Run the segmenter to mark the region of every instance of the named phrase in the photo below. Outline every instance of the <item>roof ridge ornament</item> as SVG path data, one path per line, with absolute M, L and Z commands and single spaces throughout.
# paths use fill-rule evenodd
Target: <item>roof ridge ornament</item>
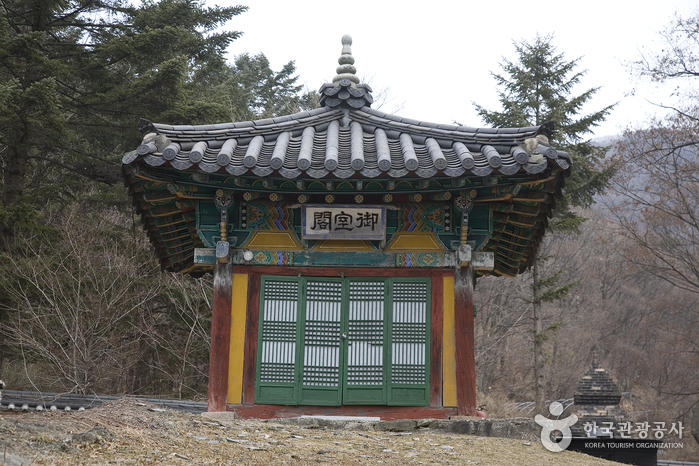
M 352 37 L 348 34 L 344 34 L 341 41 L 343 46 L 341 55 L 338 60 L 339 65 L 336 69 L 337 75 L 333 78 L 332 83 L 324 83 L 318 91 L 321 95 L 320 104 L 331 108 L 338 107 L 344 103 L 344 107 L 358 109 L 364 107 L 369 107 L 373 101 L 371 94 L 372 90 L 368 84 L 362 83 L 356 75 L 356 68 L 354 65 L 355 60 L 351 52 Z
M 355 84 L 359 84 L 360 80 L 356 75 L 356 67 L 354 65 L 355 60 L 351 53 L 352 37 L 348 34 L 344 34 L 341 40 L 343 46 L 341 55 L 338 60 L 339 65 L 336 69 L 337 74 L 333 79 L 332 83 L 337 83 L 343 79 L 348 79 Z

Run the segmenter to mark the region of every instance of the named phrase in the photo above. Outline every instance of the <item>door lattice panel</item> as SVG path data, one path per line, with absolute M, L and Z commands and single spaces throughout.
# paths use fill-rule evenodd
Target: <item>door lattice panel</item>
M 269 280 L 265 282 L 264 293 L 265 298 L 263 310 L 263 320 L 261 340 L 260 375 L 260 382 L 294 382 L 296 344 L 297 322 L 298 282 L 274 281 Z
M 393 327 L 393 343 L 413 343 L 425 338 L 426 332 L 426 322 L 394 322 Z
M 379 405 L 424 406 L 429 404 L 429 375 L 430 293 L 431 281 L 427 278 L 323 278 L 262 276 L 259 321 L 255 402 L 269 404 L 338 405 Z
M 350 281 L 349 288 L 348 330 L 347 385 L 382 385 L 384 380 L 383 376 L 384 326 L 385 282 L 355 281 Z
M 340 347 L 340 329 L 342 298 L 342 282 L 313 281 L 309 280 L 306 287 L 306 305 L 304 345 L 304 355 L 302 373 L 303 386 L 339 387 Z
M 427 282 L 395 282 L 393 286 L 392 327 L 392 343 L 391 382 L 395 384 L 426 384 L 426 363 L 425 359 L 427 335 Z

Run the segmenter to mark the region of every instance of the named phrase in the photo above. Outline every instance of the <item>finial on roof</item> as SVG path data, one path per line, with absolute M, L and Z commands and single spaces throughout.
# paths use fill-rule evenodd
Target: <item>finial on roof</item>
M 360 83 L 360 79 L 356 75 L 356 69 L 353 65 L 355 60 L 351 53 L 352 37 L 347 34 L 342 37 L 342 53 L 338 61 L 339 65 L 336 70 L 338 74 L 333 78 L 332 83 L 324 83 L 318 91 L 321 95 L 320 104 L 329 107 L 334 108 L 343 105 L 356 109 L 366 106 L 368 107 L 373 103 L 372 90 L 368 84 Z
M 349 34 L 345 34 L 342 38 L 342 53 L 338 60 L 339 65 L 336 70 L 337 74 L 333 79 L 333 83 L 337 83 L 342 79 L 348 79 L 355 84 L 359 84 L 360 80 L 356 75 L 356 67 L 353 65 L 355 61 L 351 53 L 352 38 Z
M 596 369 L 600 367 L 599 360 L 599 353 L 597 349 L 593 347 L 592 354 L 592 360 L 591 365 L 593 369 Z

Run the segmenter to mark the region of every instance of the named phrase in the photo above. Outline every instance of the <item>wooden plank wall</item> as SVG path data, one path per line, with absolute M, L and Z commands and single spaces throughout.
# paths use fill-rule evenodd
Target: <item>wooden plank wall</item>
M 442 360 L 442 406 L 449 407 L 457 407 L 456 384 L 455 336 L 454 305 L 454 276 L 444 276 L 443 281 L 444 296 L 442 308 L 443 312 Z
M 258 339 L 260 291 L 261 274 L 249 274 L 248 287 L 248 311 L 246 329 L 243 380 L 243 404 L 253 404 L 254 399 L 256 372 L 257 345 Z

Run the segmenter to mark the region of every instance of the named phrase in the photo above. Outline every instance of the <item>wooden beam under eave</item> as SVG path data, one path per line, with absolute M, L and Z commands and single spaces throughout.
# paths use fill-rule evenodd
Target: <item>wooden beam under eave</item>
M 454 328 L 456 376 L 457 415 L 476 416 L 476 395 L 474 311 L 473 292 L 474 288 L 472 267 L 470 266 L 456 268 L 454 278 Z
M 229 347 L 231 324 L 232 290 L 233 267 L 231 262 L 224 263 L 216 262 L 214 269 L 214 281 L 210 359 L 208 397 L 207 412 L 220 412 L 226 410 L 228 391 Z

